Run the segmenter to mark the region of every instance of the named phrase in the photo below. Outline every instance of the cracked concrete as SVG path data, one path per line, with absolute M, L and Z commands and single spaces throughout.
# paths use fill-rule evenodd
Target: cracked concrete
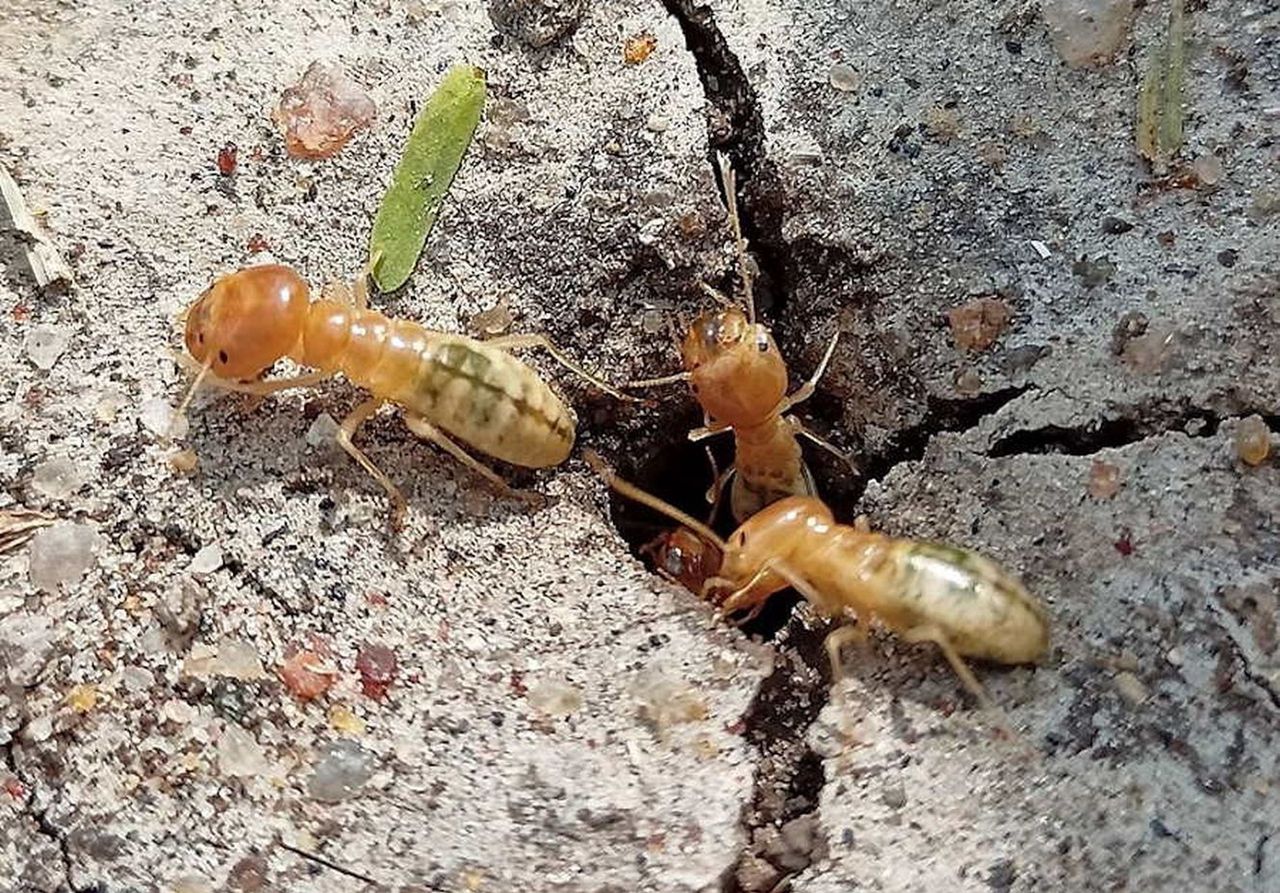
M 1133 97 L 1166 11 L 1146 3 L 1117 62 L 1092 71 L 1065 68 L 1030 3 L 596 2 L 568 44 L 536 51 L 498 39 L 481 2 L 337 4 L 315 0 L 280 8 L 19 1 L 0 14 L 0 154 L 75 266 L 79 284 L 67 297 L 36 295 L 17 258 L 2 252 L 0 466 L 8 501 L 39 506 L 32 469 L 57 454 L 94 471 L 82 488 L 47 507 L 95 525 L 103 539 L 97 566 L 73 591 L 34 592 L 21 552 L 0 559 L 0 635 L 0 726 L 0 881 L 18 890 L 351 890 L 361 877 L 387 890 L 916 890 L 1271 890 L 1280 876 L 1277 607 L 1280 507 L 1276 462 L 1249 469 L 1234 454 L 1235 426 L 1253 412 L 1280 428 L 1280 219 L 1273 215 L 1280 20 L 1265 2 L 1193 8 L 1185 160 L 1214 155 L 1225 173 L 1214 185 L 1156 182 L 1132 152 Z M 383 309 L 453 331 L 507 294 L 519 331 L 544 331 L 614 379 L 663 374 L 675 361 L 664 327 L 701 307 L 697 280 L 733 284 L 710 158 L 723 149 L 739 171 L 765 314 L 799 378 L 838 326 L 843 344 L 806 418 L 859 459 L 857 475 L 814 456 L 822 488 L 843 518 L 863 513 L 887 532 L 978 547 L 1017 571 L 1051 608 L 1055 650 L 1042 667 L 979 671 L 1026 745 L 1000 741 L 934 652 L 879 636 L 830 704 L 820 625 L 783 600 L 745 638 L 633 561 L 605 519 L 605 496 L 579 463 L 515 479 L 555 497 L 537 513 L 498 500 L 387 417 L 364 434 L 369 450 L 408 491 L 410 524 L 399 539 L 384 532 L 380 494 L 344 457 L 303 437 L 320 413 L 340 417 L 357 399 L 343 383 L 262 403 L 204 398 L 191 413 L 199 472 L 181 477 L 139 419 L 144 402 L 176 394 L 171 318 L 214 274 L 255 260 L 251 240 L 319 282 L 351 273 L 415 103 L 456 58 L 483 65 L 494 89 L 484 125 L 410 288 L 379 299 Z M 280 92 L 314 58 L 339 59 L 379 102 L 378 123 L 332 160 L 312 165 L 284 159 L 267 113 Z M 542 366 L 578 408 L 584 442 L 697 498 L 691 471 L 653 457 L 698 416 L 682 394 L 649 411 L 615 405 Z M 319 634 L 331 642 L 340 681 L 319 703 L 293 701 L 273 672 L 287 651 Z M 325 746 L 346 736 L 368 751 L 374 771 L 357 797 L 331 804 L 309 794 Z M 978 296 L 1002 300 L 1013 316 L 990 350 L 958 349 L 944 314 Z M 400 673 L 385 702 L 362 695 L 354 658 L 370 640 L 395 649 Z M 192 660 L 225 640 L 247 645 L 266 669 L 245 679 L 192 674 Z M 74 326 L 70 348 L 47 373 L 26 362 L 20 344 L 38 322 Z M 622 64 L 622 40 L 647 29 L 659 47 L 641 66 Z M 216 542 L 225 560 L 214 574 L 190 574 L 192 556 Z M 1119 469 L 1114 496 L 1089 494 L 1097 462 Z M 241 147 L 238 172 L 220 178 L 213 157 L 228 140 Z M 262 762 L 241 775 L 232 745 L 248 735 Z M 73 685 L 95 685 L 100 699 L 82 712 L 65 698 Z M 835 62 L 855 70 L 856 90 L 835 90 L 827 80 Z M 349 708 L 366 726 L 358 733 L 333 708 Z

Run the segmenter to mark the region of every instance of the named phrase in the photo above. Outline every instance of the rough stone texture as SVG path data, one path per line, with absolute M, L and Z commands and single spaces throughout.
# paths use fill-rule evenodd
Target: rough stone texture
M 56 597 L 31 588 L 23 551 L 0 558 L 0 879 L 21 890 L 148 889 L 353 889 L 334 864 L 392 890 L 768 890 L 784 879 L 796 890 L 1273 889 L 1278 879 L 1280 479 L 1275 460 L 1247 469 L 1234 457 L 1234 426 L 1253 412 L 1280 429 L 1280 242 L 1274 138 L 1280 91 L 1280 22 L 1266 3 L 1193 4 L 1185 161 L 1216 154 L 1226 175 L 1211 188 L 1154 182 L 1132 149 L 1136 82 L 1165 24 L 1161 3 L 1138 10 L 1127 56 L 1093 71 L 1066 67 L 1031 3 L 745 2 L 702 10 L 685 1 L 596 3 L 569 42 L 538 51 L 498 41 L 482 2 L 252 5 L 18 2 L 0 11 L 0 156 L 73 264 L 79 285 L 63 298 L 36 294 L 14 245 L 0 241 L 0 474 L 8 499 L 96 525 L 100 559 L 81 586 Z M 537 512 L 501 500 L 387 416 L 363 433 L 369 451 L 405 488 L 412 507 L 404 534 L 387 534 L 380 491 L 342 454 L 305 436 L 321 412 L 339 419 L 359 398 L 343 383 L 262 402 L 202 397 L 190 413 L 197 472 L 174 473 L 141 407 L 178 394 L 173 318 L 215 274 L 270 255 L 322 283 L 359 267 L 372 214 L 418 102 L 452 61 L 484 66 L 493 88 L 485 123 L 411 285 L 378 306 L 450 330 L 508 297 L 516 331 L 544 331 L 613 379 L 663 374 L 675 363 L 664 323 L 701 307 L 697 279 L 732 284 L 708 148 L 726 150 L 742 175 L 747 229 L 759 254 L 761 304 L 799 378 L 838 326 L 843 345 L 805 417 L 859 459 L 860 475 L 815 455 L 818 478 L 837 510 L 902 535 L 944 538 L 985 551 L 1018 571 L 1051 608 L 1056 648 L 1043 667 L 978 671 L 1023 738 L 1001 741 L 935 652 L 879 636 L 829 705 L 819 627 L 800 608 L 761 649 L 634 563 L 605 519 L 606 499 L 581 465 L 513 478 L 555 497 Z M 313 59 L 336 60 L 371 92 L 380 117 L 332 160 L 287 160 L 269 109 Z M 620 407 L 542 365 L 579 409 L 581 436 L 627 468 L 662 474 L 652 454 L 696 416 L 678 390 L 657 409 Z M 376 755 L 375 772 L 355 798 L 328 804 L 307 795 L 314 764 L 345 734 Z M 288 649 L 330 638 L 339 682 L 315 702 L 295 702 L 276 675 Z M 946 311 L 989 296 L 1014 312 L 993 348 L 965 353 L 952 343 Z M 268 670 L 260 680 L 193 674 L 194 661 L 227 641 L 249 646 Z M 370 641 L 396 650 L 399 672 L 384 701 L 362 695 L 355 656 Z M 29 485 L 36 466 L 56 454 L 91 470 L 86 486 L 52 503 Z M 20 348 L 34 325 L 69 326 L 72 341 L 48 372 L 34 368 Z M 260 777 L 232 777 L 222 758 L 244 731 L 268 764 Z M 583 704 L 564 718 L 543 713 L 527 695 L 572 685 Z M 1121 468 L 1121 488 L 1110 500 L 1087 494 L 1095 458 Z M 622 63 L 624 38 L 647 30 L 659 47 L 641 66 Z M 216 543 L 223 568 L 194 576 L 191 557 Z M 335 704 L 364 719 L 364 733 L 333 728 Z M 859 74 L 852 93 L 830 87 L 835 63 Z M 218 148 L 239 146 L 235 175 L 217 173 Z M 63 702 L 76 684 L 97 685 L 97 703 Z M 682 699 L 664 714 L 653 692 Z M 692 717 L 661 728 L 652 716 Z

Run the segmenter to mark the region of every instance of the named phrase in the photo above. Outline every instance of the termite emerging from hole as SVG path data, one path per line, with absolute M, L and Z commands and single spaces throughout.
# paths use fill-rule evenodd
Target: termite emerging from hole
M 401 521 L 406 503 L 398 487 L 352 442 L 358 428 L 386 402 L 402 406 L 409 430 L 431 441 L 505 493 L 515 492 L 495 473 L 463 450 L 449 435 L 494 458 L 526 468 L 543 468 L 561 464 L 569 455 L 575 439 L 576 416 L 535 372 L 508 352 L 514 349 L 539 346 L 576 374 L 618 399 L 632 400 L 578 366 L 542 335 L 512 335 L 481 342 L 461 335 L 433 331 L 408 320 L 390 318 L 368 307 L 366 271 L 359 276 L 353 289 L 337 288 L 339 300 L 313 300 L 308 284 L 289 266 L 269 265 L 249 268 L 221 277 L 194 302 L 186 317 L 185 343 L 190 356 L 183 360 L 199 372 L 179 409 L 180 415 L 202 382 L 230 391 L 261 395 L 291 388 L 311 386 L 339 373 L 372 395 L 349 413 L 338 430 L 337 441 L 385 490 L 393 503 L 392 523 Z M 257 381 L 276 361 L 286 357 L 317 371 L 291 378 Z
M 707 425 L 688 434 L 695 442 L 723 432 L 735 435 L 735 463 L 714 481 L 709 495 L 713 520 L 724 483 L 728 482 L 730 510 L 738 524 L 769 504 L 791 495 L 816 495 L 815 485 L 796 437 L 802 434 L 848 463 L 844 453 L 804 427 L 798 419 L 785 414 L 812 395 L 837 346 L 838 335 L 833 338 L 812 377 L 789 396 L 787 367 L 768 327 L 756 321 L 750 262 L 737 208 L 736 177 L 725 155 L 719 158 L 726 208 L 737 252 L 745 309 L 734 306 L 704 283 L 704 288 L 726 306 L 697 316 L 679 346 L 685 371 L 669 376 L 629 383 L 628 387 L 649 387 L 686 380 L 707 417 Z
M 587 451 L 586 459 L 612 489 L 669 517 L 721 553 L 719 572 L 702 582 L 702 595 L 719 606 L 724 615 L 755 615 L 772 595 L 791 586 L 822 616 L 843 622 L 825 640 L 836 686 L 843 678 L 841 651 L 846 644 L 865 639 L 872 623 L 883 626 L 910 642 L 931 642 L 938 646 L 966 688 L 1008 729 L 1008 725 L 965 662 L 965 657 L 1009 665 L 1037 662 L 1050 647 L 1047 613 L 1015 577 L 984 556 L 953 546 L 891 537 L 836 522 L 829 508 L 816 497 L 790 496 L 758 512 L 724 540 L 703 523 L 615 475 L 594 452 Z

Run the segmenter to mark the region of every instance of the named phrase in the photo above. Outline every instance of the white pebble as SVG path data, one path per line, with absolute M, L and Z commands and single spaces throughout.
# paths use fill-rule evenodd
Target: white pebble
M 42 496 L 51 499 L 65 499 L 81 487 L 88 478 L 84 466 L 78 465 L 65 457 L 52 457 L 36 466 L 31 483 L 33 489 Z
M 45 324 L 41 324 L 31 328 L 24 341 L 24 349 L 32 363 L 39 368 L 45 370 L 51 369 L 68 346 L 73 328 Z
M 30 558 L 29 575 L 33 585 L 46 592 L 56 593 L 61 585 L 71 586 L 77 584 L 94 563 L 94 554 L 98 541 L 98 534 L 89 526 L 72 522 L 59 522 L 36 533 L 30 542 L 29 551 Z
M 836 63 L 831 66 L 828 72 L 828 81 L 833 88 L 841 92 L 854 92 L 859 88 L 860 79 L 855 69 L 845 63 Z
M 180 439 L 186 436 L 189 426 L 185 416 L 177 416 L 174 408 L 165 398 L 154 398 L 143 403 L 140 409 L 140 419 L 143 425 L 149 432 L 158 437 Z
M 535 683 L 528 691 L 527 697 L 530 704 L 536 709 L 550 716 L 567 716 L 577 711 L 583 703 L 582 693 L 579 689 L 562 679 L 547 678 Z
M 220 771 L 225 775 L 236 777 L 254 777 L 265 773 L 269 766 L 262 748 L 249 732 L 237 725 L 229 724 L 224 729 L 217 744 Z
M 216 543 L 202 547 L 193 557 L 188 567 L 188 571 L 194 575 L 208 575 L 214 573 L 223 566 L 224 558 L 221 548 Z
M 657 113 L 652 113 L 646 120 L 645 127 L 652 132 L 659 133 L 664 132 L 669 129 L 671 122 L 669 118 Z
M 1133 12 L 1133 0 L 1046 0 L 1040 6 L 1056 50 L 1070 67 L 1105 64 L 1113 58 L 1127 35 Z
M 327 413 L 322 412 L 312 423 L 305 434 L 305 442 L 312 447 L 318 447 L 335 442 L 341 426 Z

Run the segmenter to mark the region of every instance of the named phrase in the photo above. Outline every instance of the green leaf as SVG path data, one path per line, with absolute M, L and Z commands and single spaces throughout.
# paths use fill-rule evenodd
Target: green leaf
M 374 222 L 370 242 L 370 255 L 373 277 L 380 291 L 392 291 L 401 286 L 412 273 L 445 196 L 469 146 L 481 116 L 485 97 L 484 71 L 473 66 L 462 65 L 451 68 L 419 114 Z

